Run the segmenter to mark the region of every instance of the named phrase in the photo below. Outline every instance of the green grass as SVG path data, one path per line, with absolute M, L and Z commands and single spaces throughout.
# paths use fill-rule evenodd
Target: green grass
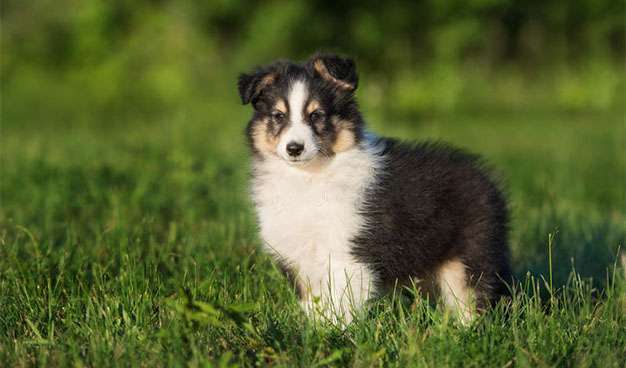
M 248 157 L 242 133 L 248 110 L 231 104 L 224 107 L 205 106 L 200 113 L 183 114 L 156 122 L 145 122 L 50 126 L 3 121 L 0 226 L 0 362 L 7 366 L 233 366 L 479 366 L 586 366 L 623 367 L 626 361 L 626 284 L 618 253 L 626 238 L 625 179 L 626 156 L 623 117 L 619 114 L 572 114 L 562 113 L 450 115 L 395 122 L 386 121 L 380 112 L 369 113 L 372 130 L 409 139 L 440 138 L 485 155 L 506 181 L 512 209 L 511 244 L 515 274 L 520 280 L 510 305 L 500 305 L 467 328 L 462 328 L 440 310 L 410 297 L 388 296 L 375 301 L 345 331 L 305 319 L 288 284 L 261 251 L 246 186 Z

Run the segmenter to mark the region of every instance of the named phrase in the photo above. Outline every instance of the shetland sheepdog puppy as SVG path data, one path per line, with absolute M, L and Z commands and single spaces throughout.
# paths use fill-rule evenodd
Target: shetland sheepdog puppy
M 504 197 L 478 157 L 441 143 L 406 143 L 395 139 L 378 137 L 367 131 L 355 97 L 358 79 L 354 61 L 337 55 L 317 54 L 304 63 L 279 61 L 239 76 L 238 87 L 243 104 L 252 104 L 253 114 L 247 126 L 247 137 L 252 156 L 251 192 L 265 249 L 272 254 L 295 284 L 303 308 L 312 315 L 326 318 L 336 323 L 348 323 L 361 305 L 370 298 L 402 285 L 415 286 L 443 304 L 465 323 L 505 293 L 510 276 L 507 241 L 507 207 Z

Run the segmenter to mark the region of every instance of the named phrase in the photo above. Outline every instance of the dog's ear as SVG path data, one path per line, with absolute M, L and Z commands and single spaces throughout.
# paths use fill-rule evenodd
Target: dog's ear
M 250 74 L 241 73 L 238 80 L 238 86 L 239 92 L 242 102 L 244 105 L 255 101 L 262 91 L 273 83 L 276 79 L 276 75 L 269 71 L 260 69 Z
M 332 54 L 316 54 L 309 60 L 308 65 L 312 70 L 324 79 L 334 84 L 340 89 L 347 91 L 355 91 L 358 84 L 358 77 L 355 62 L 351 59 Z

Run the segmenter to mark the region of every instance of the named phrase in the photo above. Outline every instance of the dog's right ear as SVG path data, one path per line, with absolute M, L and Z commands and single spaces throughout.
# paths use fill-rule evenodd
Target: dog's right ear
M 242 102 L 244 105 L 255 101 L 261 93 L 261 92 L 275 81 L 276 77 L 274 73 L 264 70 L 257 70 L 256 72 L 248 74 L 244 73 L 240 74 L 238 81 L 238 86 L 239 92 Z

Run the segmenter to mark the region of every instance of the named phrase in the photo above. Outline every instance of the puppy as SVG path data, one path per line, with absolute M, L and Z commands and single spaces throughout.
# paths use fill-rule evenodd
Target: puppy
M 334 55 L 317 54 L 302 64 L 286 61 L 277 62 L 239 76 L 238 87 L 243 104 L 252 104 L 253 114 L 247 126 L 247 136 L 252 155 L 251 190 L 265 249 L 271 253 L 295 282 L 302 305 L 307 312 L 341 323 L 349 323 L 354 312 L 369 298 L 402 285 L 416 285 L 424 292 L 435 296 L 465 323 L 507 291 L 505 281 L 510 278 L 507 242 L 507 207 L 504 197 L 487 173 L 478 157 L 440 143 L 404 143 L 394 139 L 378 137 L 366 131 L 355 97 L 358 79 L 354 60 Z

